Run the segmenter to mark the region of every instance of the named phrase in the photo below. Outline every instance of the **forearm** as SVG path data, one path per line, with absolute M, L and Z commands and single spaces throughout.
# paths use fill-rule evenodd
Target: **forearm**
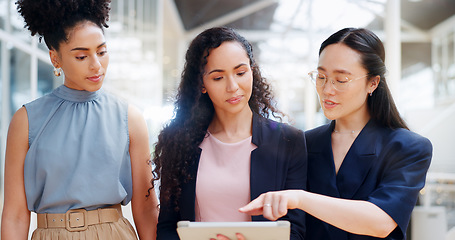
M 21 239 L 25 240 L 28 239 L 28 235 L 30 224 L 30 220 L 26 218 L 16 218 L 5 216 L 8 214 L 3 213 L 1 225 L 1 239 L 6 240 L 10 240 L 15 239 L 13 240 Z
M 330 197 L 303 191 L 300 194 L 299 208 L 311 215 L 321 220 L 348 232 L 356 234 L 366 235 L 378 237 L 385 237 L 391 233 L 395 229 L 397 225 L 391 217 L 381 209 L 368 201 L 350 200 Z
M 158 210 L 157 206 L 153 207 L 149 207 L 141 209 L 135 209 L 133 206 L 133 216 L 137 232 L 140 240 L 155 240 L 156 238 L 156 228 L 158 220 L 157 215 L 158 217 Z

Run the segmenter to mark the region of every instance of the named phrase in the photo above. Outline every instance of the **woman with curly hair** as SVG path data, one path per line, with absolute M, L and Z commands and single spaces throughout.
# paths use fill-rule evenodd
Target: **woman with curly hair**
M 175 102 L 175 116 L 161 132 L 156 145 L 153 160 L 155 164 L 155 180 L 161 180 L 160 195 L 160 212 L 157 230 L 157 239 L 169 240 L 179 239 L 176 229 L 179 220 L 198 221 L 266 221 L 261 215 L 253 217 L 238 212 L 238 208 L 265 192 L 273 190 L 290 189 L 305 189 L 306 181 L 306 155 L 305 138 L 303 132 L 287 125 L 268 119 L 270 115 L 275 116 L 280 113 L 273 105 L 272 93 L 254 60 L 251 46 L 245 39 L 230 28 L 219 27 L 205 30 L 192 41 L 186 54 L 186 62 Z M 293 210 L 281 218 L 291 222 L 291 239 L 304 239 L 304 212 L 299 210 Z
M 144 119 L 138 110 L 101 89 L 109 61 L 106 42 L 103 31 L 108 17 L 110 0 L 92 0 L 70 1 L 50 0 L 46 1 L 30 0 L 21 0 L 16 2 L 19 11 L 32 35 L 38 34 L 44 38 L 56 76 L 64 72 L 64 83 L 51 93 L 26 104 L 15 113 L 10 124 L 7 141 L 5 171 L 5 198 L 2 219 L 1 239 L 27 239 L 30 222 L 30 212 L 37 212 L 37 229 L 33 232 L 32 239 L 137 239 L 134 228 L 122 215 L 121 206 L 131 202 L 136 229 L 140 239 L 156 239 L 157 197 L 153 194 L 147 197 L 147 191 L 150 187 L 151 171 L 147 129 Z

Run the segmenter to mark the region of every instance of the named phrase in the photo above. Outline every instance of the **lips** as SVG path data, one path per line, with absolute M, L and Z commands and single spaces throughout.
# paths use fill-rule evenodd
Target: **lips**
M 236 104 L 240 102 L 243 97 L 244 96 L 235 96 L 237 97 L 235 97 L 229 98 L 229 99 L 225 101 L 231 104 Z
M 88 80 L 93 82 L 97 82 L 101 81 L 103 75 L 102 74 L 100 75 L 92 76 L 87 78 Z
M 335 107 L 339 104 L 330 100 L 324 99 L 322 102 L 325 109 L 330 109 Z

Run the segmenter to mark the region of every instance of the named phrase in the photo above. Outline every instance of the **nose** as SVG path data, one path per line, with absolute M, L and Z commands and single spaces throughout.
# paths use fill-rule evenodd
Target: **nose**
M 93 60 L 90 63 L 90 68 L 96 71 L 98 71 L 101 67 L 100 58 L 99 60 L 98 56 L 94 55 L 96 56 L 92 57 Z
M 335 90 L 334 85 L 332 81 L 333 80 L 331 80 L 327 78 L 325 83 L 322 87 L 323 93 L 328 94 L 334 94 L 336 89 Z
M 226 88 L 227 92 L 236 92 L 239 88 L 238 82 L 237 82 L 236 78 L 231 76 L 227 78 L 227 83 Z

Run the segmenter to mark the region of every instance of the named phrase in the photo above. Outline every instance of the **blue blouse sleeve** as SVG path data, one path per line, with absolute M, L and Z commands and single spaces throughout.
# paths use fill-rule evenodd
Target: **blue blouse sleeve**
M 368 201 L 378 206 L 394 219 L 398 226 L 390 235 L 403 238 L 408 225 L 412 211 L 416 203 L 419 192 L 425 185 L 426 174 L 430 165 L 432 154 L 432 146 L 429 140 L 416 134 L 403 129 L 393 131 L 395 132 L 388 138 L 380 151 L 379 158 L 383 159 L 388 163 L 384 165 L 384 174 L 379 184 L 374 192 L 369 196 Z

